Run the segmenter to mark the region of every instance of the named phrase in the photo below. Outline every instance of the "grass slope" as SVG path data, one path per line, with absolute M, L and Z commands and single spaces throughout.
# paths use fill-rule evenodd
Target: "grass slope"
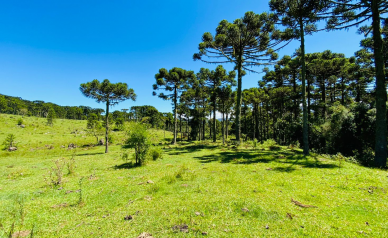
M 322 156 L 303 157 L 300 151 L 292 151 L 283 147 L 279 150 L 271 151 L 264 145 L 255 150 L 248 146 L 237 149 L 207 142 L 199 143 L 182 143 L 176 146 L 164 145 L 164 159 L 150 162 L 144 167 L 134 167 L 122 160 L 121 156 L 125 151 L 120 144 L 125 140 L 125 132 L 114 133 L 115 143 L 108 154 L 104 154 L 104 147 L 88 146 L 95 142 L 95 138 L 86 135 L 83 129 L 86 125 L 86 121 L 57 120 L 53 127 L 46 126 L 43 118 L 24 118 L 26 128 L 16 127 L 17 116 L 0 115 L 0 142 L 10 133 L 15 133 L 20 150 L 14 152 L 0 151 L 0 235 L 7 237 L 14 222 L 14 232 L 33 230 L 34 237 L 136 237 L 143 232 L 148 232 L 157 237 L 218 237 L 388 237 L 387 222 L 388 213 L 387 180 L 387 171 L 365 168 L 345 161 L 340 168 L 338 162 Z M 67 175 L 68 169 L 64 166 L 63 183 L 55 188 L 48 186 L 44 179 L 55 165 L 54 161 L 58 159 L 68 163 L 73 156 L 75 161 L 74 173 Z M 163 142 L 163 132 L 154 131 L 155 138 Z M 81 146 L 76 149 L 67 150 L 69 142 Z M 296 205 L 291 199 L 305 205 L 317 206 L 306 208 Z M 132 219 L 124 220 L 130 214 Z

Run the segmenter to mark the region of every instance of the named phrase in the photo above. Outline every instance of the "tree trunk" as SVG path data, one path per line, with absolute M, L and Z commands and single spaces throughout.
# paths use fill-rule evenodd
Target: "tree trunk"
M 310 93 L 311 82 L 308 78 L 309 77 L 306 77 L 307 79 L 307 97 L 308 99 L 307 104 L 308 102 L 307 109 L 308 116 L 307 120 L 310 121 L 311 107 L 311 91 Z M 306 76 L 307 76 L 307 72 L 306 71 Z
M 224 111 L 222 114 L 222 132 L 223 146 L 225 143 L 225 122 Z
M 343 76 L 341 79 L 341 86 L 342 84 L 341 91 L 341 104 L 344 105 L 345 105 L 345 94 L 344 96 L 345 92 L 345 81 Z
M 106 103 L 106 115 L 105 119 L 106 125 L 105 142 L 105 153 L 108 153 L 108 148 L 109 140 L 108 142 L 109 130 L 109 118 L 108 120 L 109 114 L 109 99 Z
M 226 134 L 225 137 L 226 135 L 226 139 L 228 139 L 228 127 L 229 129 L 228 125 L 229 126 L 228 116 L 229 116 L 227 111 L 226 116 L 226 132 L 225 130 Z
M 295 70 L 293 73 L 293 91 L 294 107 L 294 119 L 296 122 L 298 114 L 297 111 L 298 113 L 297 97 L 297 93 L 296 91 L 297 87 L 296 83 L 296 79 Z
M 176 145 L 177 129 L 177 90 L 175 86 L 174 91 L 174 136 L 172 144 Z
M 235 121 L 236 127 L 236 139 L 238 143 L 240 143 L 241 133 L 241 114 L 242 94 L 242 51 L 241 49 L 240 54 L 238 57 L 237 67 L 238 75 L 238 81 L 237 96 L 236 115 L 236 123 Z
M 182 132 L 182 116 L 181 113 L 179 117 L 180 119 L 180 131 L 181 137 L 181 141 L 183 141 Z
M 262 115 L 262 103 L 260 103 L 259 108 L 259 116 L 260 124 L 259 137 L 259 141 L 263 141 L 263 123 L 264 119 Z
M 306 87 L 305 76 L 306 72 L 305 59 L 305 54 L 304 33 L 304 27 L 302 18 L 300 18 L 299 21 L 301 37 L 301 47 L 302 67 L 302 80 L 301 78 L 302 84 L 302 95 L 303 115 L 303 154 L 308 156 L 309 152 L 308 129 L 307 115 L 306 98 Z
M 322 93 L 321 98 L 323 106 L 322 109 L 322 117 L 325 122 L 326 120 L 326 93 L 325 80 L 323 76 L 321 85 L 322 91 Z
M 380 1 L 376 0 L 372 0 L 371 8 L 372 14 L 373 40 L 374 52 L 376 75 L 376 133 L 375 156 L 375 166 L 381 168 L 386 167 L 387 159 L 387 136 L 386 113 L 386 107 L 387 93 L 386 88 L 384 68 L 383 49 L 383 45 L 381 36 L 379 8 L 378 4 Z
M 216 142 L 216 97 L 217 96 L 213 95 L 213 126 L 212 124 L 213 130 L 213 142 Z M 215 88 L 214 89 L 215 91 Z

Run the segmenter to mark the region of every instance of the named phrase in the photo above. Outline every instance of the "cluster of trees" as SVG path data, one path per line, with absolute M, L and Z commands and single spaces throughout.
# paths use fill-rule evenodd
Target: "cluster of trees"
M 155 76 L 157 82 L 153 86 L 154 90 L 163 90 L 168 93 L 152 93 L 163 99 L 172 100 L 174 113 L 174 143 L 176 142 L 178 116 L 184 115 L 191 127 L 192 139 L 205 137 L 206 116 L 213 114 L 214 119 L 211 125 L 210 135 L 215 142 L 217 133 L 215 116 L 217 110 L 223 114 L 222 125 L 223 139 L 229 128 L 223 126 L 229 121 L 224 119 L 224 115 L 229 116 L 232 111 L 235 116 L 233 132 L 238 142 L 244 137 L 261 140 L 272 138 L 283 144 L 299 141 L 303 146 L 304 154 L 308 154 L 310 149 L 332 153 L 340 152 L 349 155 L 366 155 L 374 146 L 375 157 L 367 159 L 365 163 L 379 167 L 385 167 L 387 162 L 386 85 L 385 69 L 387 65 L 387 32 L 387 19 L 383 17 L 388 11 L 388 2 L 380 0 L 356 1 L 350 0 L 270 0 L 271 13 L 256 14 L 248 11 L 243 17 L 232 22 L 223 19 L 216 28 L 216 36 L 208 32 L 203 34 L 198 53 L 193 54 L 193 59 L 215 64 L 232 63 L 237 74 L 237 89 L 234 94 L 230 88 L 234 85 L 235 72 L 227 74 L 220 64 L 214 72 L 203 68 L 196 74 L 192 71 L 176 68 L 170 70 L 162 69 Z M 364 23 L 372 22 L 369 26 L 360 27 L 360 31 L 367 36 L 371 33 L 372 37 L 365 39 L 361 44 L 363 48 L 350 58 L 346 58 L 343 54 L 327 51 L 307 54 L 305 50 L 305 36 L 318 31 L 317 21 L 326 21 L 326 30 L 346 29 Z M 265 75 L 256 88 L 242 91 L 242 79 L 247 71 L 258 72 L 255 67 L 268 65 L 277 62 L 273 70 L 265 68 Z M 277 52 L 293 40 L 300 40 L 300 47 L 293 56 L 285 56 L 279 60 Z M 367 138 L 368 133 L 374 135 L 374 139 Z M 370 87 L 376 81 L 376 87 Z M 220 69 L 224 74 L 219 74 Z

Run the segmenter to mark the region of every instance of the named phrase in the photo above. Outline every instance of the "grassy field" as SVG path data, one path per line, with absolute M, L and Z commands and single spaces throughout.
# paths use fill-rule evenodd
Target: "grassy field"
M 109 154 L 104 154 L 104 146 L 92 146 L 96 139 L 85 133 L 86 121 L 56 120 L 53 127 L 46 125 L 46 120 L 39 118 L 24 118 L 25 129 L 17 126 L 17 116 L 0 115 L 0 143 L 10 133 L 14 133 L 19 146 L 16 152 L 0 151 L 0 236 L 7 237 L 11 234 L 23 236 L 46 237 L 136 237 L 143 232 L 151 233 L 155 237 L 367 237 L 388 237 L 388 171 L 366 168 L 349 162 L 336 160 L 326 156 L 315 155 L 304 157 L 299 149 L 294 150 L 284 147 L 271 150 L 265 143 L 254 150 L 248 143 L 238 148 L 223 146 L 219 143 L 201 142 L 192 143 L 182 142 L 175 146 L 167 144 L 171 137 L 170 132 L 165 139 L 162 131 L 153 131 L 156 143 L 161 142 L 164 152 L 162 160 L 150 161 L 144 167 L 135 167 L 121 159 L 124 152 L 134 153 L 129 149 L 122 149 L 126 134 L 122 132 L 113 132 L 114 141 Z M 63 173 L 62 183 L 57 186 L 51 186 L 50 180 L 59 170 Z M 77 149 L 67 149 L 69 143 L 77 144 Z M 55 169 L 58 164 L 63 169 Z

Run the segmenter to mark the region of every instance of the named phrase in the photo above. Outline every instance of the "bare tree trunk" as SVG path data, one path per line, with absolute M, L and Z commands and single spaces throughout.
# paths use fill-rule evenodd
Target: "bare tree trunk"
M 227 112 L 226 114 L 226 139 L 228 139 L 228 131 L 229 125 L 228 116 L 229 116 Z
M 212 124 L 213 130 L 213 142 L 216 142 L 216 98 L 214 94 L 213 97 L 214 95 L 213 102 L 213 126 Z
M 105 153 L 108 153 L 108 148 L 109 140 L 108 142 L 109 130 L 109 118 L 108 120 L 109 114 L 109 104 L 110 104 L 108 100 L 106 103 L 106 118 L 105 116 L 106 121 L 104 122 L 106 122 L 106 126 L 105 141 Z
M 376 133 L 375 156 L 375 166 L 381 168 L 386 167 L 387 161 L 387 135 L 386 112 L 386 107 L 387 95 L 385 77 L 384 66 L 383 49 L 383 45 L 381 35 L 380 22 L 379 5 L 378 5 L 380 1 L 376 0 L 372 0 L 371 8 L 372 14 L 373 40 L 374 52 L 376 75 Z
M 236 139 L 238 143 L 240 143 L 241 135 L 241 114 L 242 94 L 242 57 L 241 53 L 240 53 L 237 65 L 238 77 L 237 99 L 236 112 L 236 118 L 235 123 L 236 129 Z M 242 51 L 243 50 L 239 51 L 242 52 Z
M 175 86 L 174 93 L 174 136 L 172 144 L 176 145 L 177 131 L 177 90 Z
M 304 27 L 302 18 L 300 18 L 299 22 L 300 26 L 301 42 L 301 46 L 302 66 L 302 79 L 301 77 L 302 83 L 302 95 L 303 115 L 303 154 L 308 156 L 309 152 L 309 148 L 308 131 L 308 124 L 307 120 L 308 120 L 307 116 L 306 97 L 306 87 L 305 76 L 306 72 L 305 59 L 305 54 L 304 33 Z

